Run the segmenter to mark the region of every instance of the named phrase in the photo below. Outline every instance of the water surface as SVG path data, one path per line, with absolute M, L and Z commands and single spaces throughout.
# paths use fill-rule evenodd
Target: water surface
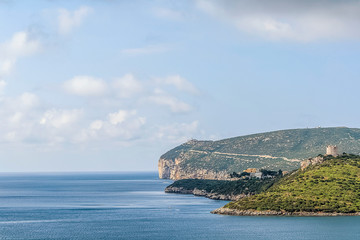
M 208 239 L 272 239 L 276 240 L 289 239 L 360 239 L 360 217 L 241 217 L 214 215 L 208 212 L 223 205 L 228 202 L 207 199 L 190 195 L 165 194 L 163 190 L 171 181 L 157 179 L 156 173 L 97 173 L 89 174 L 74 173 L 70 174 L 0 174 L 0 239 Z

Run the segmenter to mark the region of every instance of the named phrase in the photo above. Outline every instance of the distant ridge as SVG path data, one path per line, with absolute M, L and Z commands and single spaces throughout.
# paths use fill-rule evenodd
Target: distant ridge
M 254 168 L 265 168 L 271 170 L 290 170 L 297 169 L 300 165 L 301 160 L 321 154 L 325 154 L 326 145 L 338 145 L 340 153 L 344 152 L 356 154 L 360 154 L 360 129 L 356 128 L 336 127 L 330 128 L 314 128 L 282 130 L 237 137 L 225 139 L 217 141 L 205 141 L 191 140 L 167 152 L 160 157 L 159 162 L 159 177 L 173 179 L 197 178 L 206 179 L 228 179 L 231 172 L 239 172 L 251 167 Z

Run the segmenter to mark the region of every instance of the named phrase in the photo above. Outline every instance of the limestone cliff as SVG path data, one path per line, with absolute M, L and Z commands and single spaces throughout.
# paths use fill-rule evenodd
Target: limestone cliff
M 225 171 L 221 171 L 217 172 L 206 169 L 199 169 L 185 168 L 180 165 L 181 159 L 176 159 L 174 160 L 170 159 L 160 158 L 158 165 L 159 178 L 164 179 L 180 180 L 181 179 L 204 179 L 225 180 L 230 179 L 229 173 Z
M 248 168 L 262 168 L 275 171 L 281 170 L 286 171 L 291 171 L 299 168 L 302 160 L 325 153 L 324 151 L 328 145 L 337 145 L 341 146 L 341 152 L 360 154 L 360 129 L 340 127 L 336 128 L 323 128 L 301 129 L 284 130 L 250 135 L 232 138 L 216 141 L 205 141 L 191 140 L 172 149 L 161 156 L 158 165 L 160 178 L 177 180 L 189 178 L 200 179 L 205 179 L 228 180 L 231 172 L 241 172 Z M 308 161 L 303 163 L 303 167 L 313 163 Z

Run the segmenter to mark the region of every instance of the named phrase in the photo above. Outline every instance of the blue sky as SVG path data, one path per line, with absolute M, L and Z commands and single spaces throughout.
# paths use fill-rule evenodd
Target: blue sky
M 159 156 L 166 151 L 189 139 L 218 139 L 279 129 L 338 126 L 359 127 L 360 113 L 357 109 L 359 100 L 360 1 L 297 1 L 293 0 L 225 1 L 205 0 L 183 1 L 95 1 L 42 1 L 30 2 L 3 0 L 0 4 L 0 142 L 0 171 L 145 171 L 156 170 Z

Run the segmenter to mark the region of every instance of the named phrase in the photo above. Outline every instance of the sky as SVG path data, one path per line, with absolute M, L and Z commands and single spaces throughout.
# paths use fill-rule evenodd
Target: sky
M 360 114 L 358 110 L 360 82 L 360 1 L 310 0 L 299 1 L 295 0 L 186 0 L 182 1 L 168 0 L 80 0 L 68 1 L 50 0 L 26 1 L 0 0 L 0 172 L 121 171 L 156 171 L 158 158 L 168 150 L 190 139 L 214 140 L 275 130 L 314 127 L 332 127 L 336 126 L 359 127 Z

